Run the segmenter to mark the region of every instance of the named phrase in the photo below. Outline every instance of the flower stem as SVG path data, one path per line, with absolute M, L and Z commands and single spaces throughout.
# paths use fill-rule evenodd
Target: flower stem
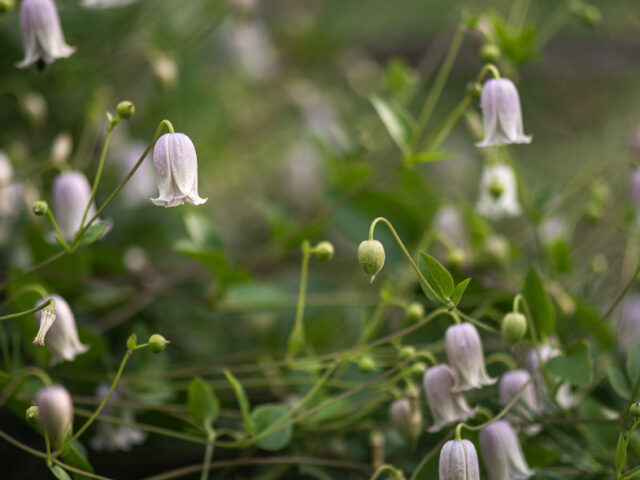
M 215 432 L 209 425 L 207 428 L 207 441 L 208 439 L 207 446 L 206 445 L 201 475 L 201 480 L 208 480 L 211 461 L 214 449 L 214 444 L 216 436 Z
M 305 240 L 302 244 L 302 252 L 301 273 L 295 320 L 293 329 L 288 340 L 288 353 L 290 357 L 300 351 L 304 347 L 305 341 L 305 335 L 303 319 L 304 319 L 304 312 L 308 279 L 308 266 L 311 255 L 311 246 L 309 242 Z
M 52 304 L 55 305 L 55 301 L 51 300 L 28 310 L 16 313 L 3 316 L 0 316 L 0 321 L 3 321 L 21 317 L 29 314 L 34 313 L 47 307 Z
M 47 208 L 47 215 L 53 226 L 56 233 L 58 237 L 58 240 L 65 249 L 66 251 L 70 251 L 70 248 L 68 244 L 64 238 L 58 226 L 54 216 L 51 208 Z

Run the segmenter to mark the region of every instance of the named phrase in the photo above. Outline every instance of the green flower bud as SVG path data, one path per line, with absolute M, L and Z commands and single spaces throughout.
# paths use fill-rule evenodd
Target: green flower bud
M 376 365 L 374 360 L 371 356 L 365 355 L 358 360 L 358 367 L 361 372 L 366 373 L 373 371 L 376 369 Z
M 0 13 L 4 13 L 8 12 L 13 9 L 15 4 L 15 0 L 0 0 Z
M 153 334 L 149 339 L 148 343 L 149 343 L 150 348 L 153 353 L 159 353 L 163 351 L 166 347 L 169 342 L 162 335 L 158 334 Z
M 412 302 L 406 307 L 405 314 L 405 318 L 410 322 L 416 322 L 423 318 L 425 312 L 424 308 L 422 304 L 418 302 Z
M 373 282 L 377 274 L 383 267 L 385 260 L 385 254 L 383 245 L 378 240 L 366 240 L 361 242 L 358 248 L 358 261 L 366 273 L 371 277 L 371 282 Z
M 422 377 L 427 370 L 427 366 L 426 363 L 422 362 L 417 362 L 411 366 L 410 369 L 411 374 L 418 377 Z
M 504 191 L 504 185 L 500 181 L 499 179 L 495 179 L 490 183 L 489 188 L 489 193 L 496 199 L 500 198 Z
M 319 260 L 326 261 L 330 260 L 334 254 L 334 245 L 327 241 L 324 241 L 317 244 L 314 248 L 314 252 L 316 256 Z
M 482 89 L 482 85 L 478 82 L 471 82 L 466 86 L 467 93 L 469 93 L 472 97 L 476 99 L 481 97 Z
M 46 201 L 44 201 L 40 200 L 33 203 L 32 208 L 33 213 L 38 216 L 43 216 L 47 214 L 48 210 L 48 205 Z
M 629 411 L 630 414 L 637 419 L 640 418 L 640 402 L 635 402 L 630 406 Z
M 500 58 L 501 54 L 500 48 L 496 44 L 487 43 L 482 46 L 481 53 L 482 58 L 485 63 L 494 63 Z
M 511 312 L 506 314 L 502 321 L 501 332 L 506 341 L 511 345 L 512 345 L 523 339 L 527 330 L 527 323 L 526 318 L 523 314 L 516 312 Z
M 126 345 L 129 350 L 134 350 L 137 345 L 137 336 L 135 333 L 131 335 L 130 336 L 127 340 Z
M 415 356 L 416 352 L 415 348 L 412 346 L 404 346 L 399 352 L 399 356 L 400 360 L 405 360 L 413 358 Z
M 32 425 L 37 425 L 39 422 L 39 410 L 37 406 L 31 406 L 26 410 L 25 415 L 27 422 Z
M 129 119 L 133 116 L 135 112 L 135 108 L 134 104 L 130 101 L 122 101 L 117 105 L 116 110 L 118 116 L 125 119 Z

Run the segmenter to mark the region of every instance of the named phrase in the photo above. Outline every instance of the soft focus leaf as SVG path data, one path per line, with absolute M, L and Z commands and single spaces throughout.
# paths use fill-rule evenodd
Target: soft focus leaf
M 585 342 L 580 342 L 574 347 L 567 351 L 565 355 L 554 357 L 547 364 L 547 368 L 550 373 L 563 379 L 579 387 L 587 387 L 591 383 L 593 374 L 590 356 L 588 346 Z
M 87 229 L 83 234 L 80 240 L 80 245 L 89 245 L 93 243 L 98 240 L 105 230 L 107 226 L 103 223 L 95 223 L 90 226 Z
M 471 278 L 467 278 L 456 285 L 452 297 L 453 304 L 457 306 L 461 299 L 468 285 L 471 280 Z
M 405 156 L 409 154 L 413 133 L 413 122 L 408 113 L 404 112 L 399 108 L 387 101 L 377 96 L 372 96 L 370 101 L 386 128 L 393 140 Z
M 55 477 L 60 480 L 71 480 L 71 478 L 60 466 L 56 465 L 54 465 L 50 470 Z M 85 478 L 89 478 L 87 477 L 85 476 Z
M 245 433 L 251 433 L 255 430 L 255 426 L 252 421 L 250 415 L 250 404 L 244 388 L 241 384 L 230 371 L 225 369 L 223 372 L 233 389 L 239 405 L 242 417 Z
M 544 286 L 537 271 L 534 267 L 530 267 L 525 278 L 522 293 L 529 307 L 533 322 L 536 327 L 537 333 L 543 341 L 551 335 L 555 330 L 555 312 L 552 304 L 544 288 Z
M 436 259 L 421 251 L 420 255 L 418 265 L 421 272 L 431 287 L 444 298 L 450 298 L 454 292 L 455 285 L 451 275 Z M 432 300 L 436 300 L 430 297 Z
M 626 463 L 627 453 L 625 442 L 625 436 L 621 433 L 619 437 L 618 442 L 616 449 L 615 464 L 616 472 L 620 473 L 622 469 Z
M 609 382 L 615 392 L 624 399 L 628 399 L 631 393 L 629 384 L 623 372 L 616 367 L 615 366 L 611 366 L 608 371 L 608 376 Z
M 191 415 L 198 424 L 207 427 L 217 418 L 219 411 L 219 402 L 211 387 L 199 378 L 194 378 L 190 384 L 188 390 L 188 410 Z
M 263 432 L 269 430 L 284 417 L 287 415 L 288 410 L 285 406 L 279 405 L 261 405 L 253 410 L 251 414 L 251 420 L 256 428 L 256 434 L 259 435 Z M 259 440 L 256 444 L 261 448 L 265 450 L 274 451 L 284 448 L 290 441 L 293 428 L 289 425 Z M 282 421 L 283 426 L 287 421 Z

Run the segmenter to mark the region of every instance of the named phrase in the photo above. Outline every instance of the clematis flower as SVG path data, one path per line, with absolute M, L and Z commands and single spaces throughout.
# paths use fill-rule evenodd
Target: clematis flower
M 520 215 L 522 210 L 517 197 L 517 186 L 515 176 L 513 170 L 509 166 L 502 164 L 488 165 L 484 170 L 481 178 L 479 198 L 477 204 L 477 211 L 482 215 L 493 220 L 497 220 L 503 217 L 514 216 Z
M 25 58 L 16 65 L 20 68 L 24 68 L 36 63 L 42 68 L 47 64 L 53 63 L 56 59 L 68 57 L 76 50 L 65 43 L 57 10 L 53 0 L 23 0 L 20 12 L 20 19 L 22 35 L 25 52 Z
M 51 362 L 52 366 L 65 360 L 72 361 L 76 356 L 85 352 L 89 349 L 89 346 L 80 343 L 75 320 L 72 310 L 66 301 L 58 295 L 51 295 L 51 296 L 41 300 L 38 305 L 48 302 L 51 298 L 55 300 L 55 320 L 51 325 L 43 339 L 52 355 Z M 42 324 L 47 321 L 47 315 L 41 311 L 35 313 L 36 318 L 40 323 L 42 331 Z
M 448 328 L 445 334 L 445 349 L 448 360 L 455 372 L 455 382 L 452 388 L 453 393 L 476 388 L 480 388 L 485 385 L 490 385 L 496 382 L 496 379 L 490 378 L 486 370 L 485 365 L 481 340 L 478 331 L 472 324 L 465 322 L 465 323 L 453 325 Z
M 484 140 L 476 145 L 480 147 L 485 147 L 509 144 L 530 143 L 532 138 L 523 133 L 522 116 L 519 96 L 516 88 L 511 80 L 504 78 L 488 80 L 483 87 L 481 97 L 481 104 L 485 134 Z
M 414 400 L 416 404 L 412 404 L 412 399 L 406 398 L 402 398 L 391 403 L 389 413 L 391 423 L 401 436 L 410 444 L 414 444 L 419 437 L 423 426 L 422 414 L 417 404 L 417 398 Z
M 116 451 L 116 450 L 129 451 L 131 447 L 143 443 L 146 438 L 146 433 L 138 429 L 122 425 L 117 425 L 105 422 L 99 422 L 97 426 L 97 432 L 90 442 L 93 449 L 97 450 Z M 135 418 L 131 409 L 118 409 L 111 405 L 119 399 L 119 395 L 116 389 L 111 395 L 103 411 L 104 414 L 110 416 L 117 416 L 126 423 L 135 423 Z M 105 398 L 111 386 L 106 383 L 101 383 L 96 390 L 96 396 L 100 402 Z
M 448 424 L 458 421 L 463 421 L 474 416 L 478 408 L 470 408 L 466 402 L 462 394 L 452 390 L 455 382 L 455 375 L 451 368 L 445 364 L 441 364 L 426 370 L 424 375 L 423 382 L 427 402 L 433 417 L 434 423 L 427 431 L 434 432 L 438 431 Z
M 479 439 L 480 449 L 488 475 L 489 480 L 524 480 L 532 476 L 534 472 L 530 470 L 525 459 L 516 434 L 512 427 L 507 421 L 500 420 L 493 423 L 482 430 L 479 435 Z
M 548 392 L 542 374 L 539 370 L 539 360 L 538 353 L 533 347 L 527 354 L 524 361 L 526 369 L 534 376 L 534 385 L 537 401 L 538 411 L 542 413 L 552 413 L 555 409 L 548 396 Z M 555 399 L 561 407 L 568 409 L 574 407 L 577 403 L 577 398 L 571 391 L 571 386 L 567 381 L 559 385 Z M 559 350 L 546 343 L 539 346 L 540 357 L 544 363 L 562 353 Z
M 499 385 L 499 397 L 501 404 L 506 405 L 511 402 L 525 384 L 527 385 L 520 396 L 519 400 L 511 411 L 515 413 L 510 417 L 520 421 L 524 418 L 530 420 L 532 417 L 532 412 L 538 411 L 535 388 L 532 380 L 530 383 L 530 374 L 524 370 L 515 370 L 507 372 L 501 377 Z
M 69 393 L 62 385 L 52 385 L 44 387 L 37 391 L 35 398 L 35 403 L 38 408 L 39 422 L 41 426 L 55 446 L 60 445 L 68 432 L 72 429 L 73 417 L 73 403 Z
M 59 174 L 55 179 L 53 185 L 53 204 L 59 228 L 65 240 L 72 240 L 77 232 L 81 227 L 82 218 L 87 204 L 91 195 L 91 188 L 87 179 L 84 174 L 78 171 L 70 171 Z M 86 220 L 92 218 L 96 211 L 95 204 L 92 202 L 87 215 Z
M 480 480 L 478 460 L 477 454 L 474 445 L 468 440 L 464 439 L 462 440 L 452 440 L 445 443 L 441 450 L 439 462 L 439 480 Z
M 204 203 L 208 200 L 199 196 L 197 191 L 198 169 L 197 158 L 195 148 L 190 138 L 181 133 L 170 133 L 160 136 L 154 148 L 153 157 L 159 192 L 158 197 L 150 200 L 156 205 L 166 207 L 172 207 L 184 204 L 199 205 Z

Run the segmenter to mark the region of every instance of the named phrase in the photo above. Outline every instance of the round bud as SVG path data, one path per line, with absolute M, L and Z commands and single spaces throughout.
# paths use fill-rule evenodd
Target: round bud
M 48 205 L 46 201 L 44 201 L 40 200 L 33 203 L 32 208 L 33 213 L 38 216 L 43 216 L 47 214 L 48 210 Z
M 410 322 L 416 322 L 423 318 L 425 310 L 422 304 L 418 302 L 412 302 L 406 307 L 405 314 L 405 318 Z
M 385 254 L 383 245 L 378 240 L 366 240 L 361 242 L 358 248 L 358 260 L 363 269 L 371 278 L 371 282 L 373 282 L 377 274 L 383 267 L 385 260 Z
M 490 183 L 489 188 L 489 193 L 496 199 L 500 198 L 504 191 L 504 186 L 500 180 L 496 179 L 495 179 Z
M 32 425 L 37 425 L 39 421 L 39 410 L 37 406 L 31 406 L 26 410 L 25 415 L 27 422 Z
M 416 352 L 415 348 L 412 346 L 404 346 L 399 352 L 399 356 L 400 360 L 405 360 L 413 358 L 415 356 Z
M 478 82 L 471 82 L 466 86 L 467 93 L 469 93 L 472 97 L 477 99 L 481 97 L 482 89 L 482 85 Z
M 0 0 L 0 13 L 4 13 L 8 12 L 13 9 L 13 8 L 15 4 L 15 0 Z
M 169 342 L 160 334 L 153 334 L 149 339 L 148 343 L 150 348 L 153 353 L 159 353 L 163 351 L 166 347 Z
M 640 402 L 634 402 L 629 408 L 629 413 L 634 417 L 637 419 L 640 418 Z
M 361 372 L 366 373 L 373 371 L 376 367 L 375 362 L 373 358 L 367 355 L 365 355 L 358 360 L 358 367 Z
M 316 256 L 319 260 L 326 261 L 330 260 L 334 254 L 334 247 L 329 241 L 324 241 L 317 244 L 314 248 L 314 252 Z
M 129 119 L 133 116 L 135 112 L 135 108 L 134 104 L 130 101 L 122 101 L 117 105 L 116 109 L 118 116 L 125 119 Z
M 422 362 L 417 362 L 411 366 L 410 369 L 411 374 L 418 377 L 422 377 L 425 373 L 427 369 L 427 367 L 426 363 Z
M 506 314 L 502 321 L 501 332 L 506 341 L 511 345 L 512 345 L 523 339 L 527 330 L 527 323 L 526 318 L 523 314 L 516 312 L 511 312 Z
M 447 265 L 451 267 L 459 267 L 463 264 L 465 256 L 464 251 L 458 248 L 452 248 L 448 253 L 446 260 Z
M 497 61 L 500 57 L 501 53 L 500 48 L 496 45 L 491 43 L 487 43 L 482 46 L 481 51 L 481 55 L 484 62 L 489 63 L 493 63 Z

